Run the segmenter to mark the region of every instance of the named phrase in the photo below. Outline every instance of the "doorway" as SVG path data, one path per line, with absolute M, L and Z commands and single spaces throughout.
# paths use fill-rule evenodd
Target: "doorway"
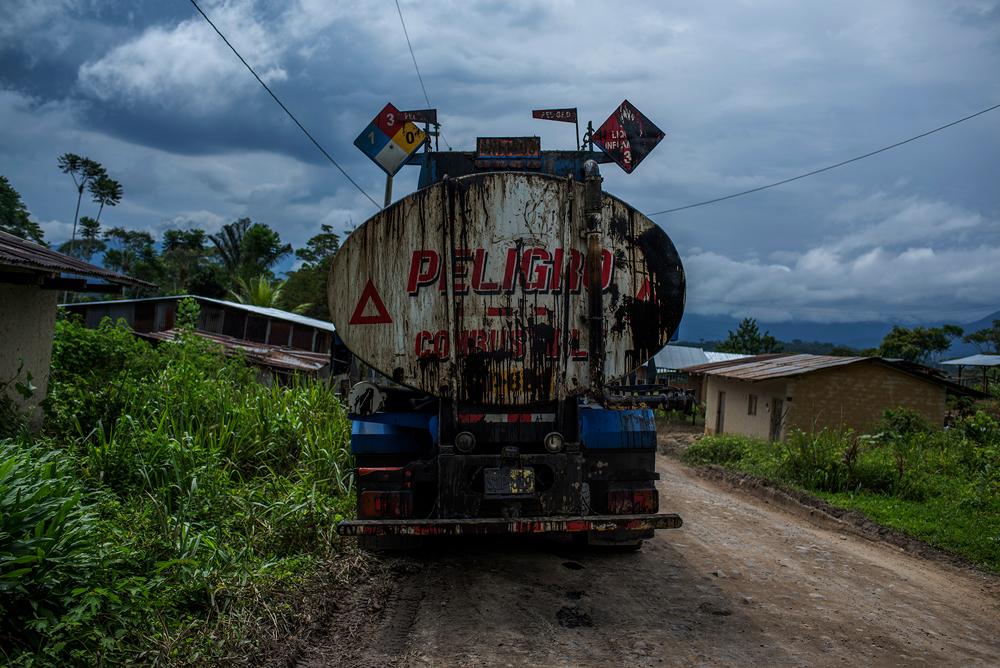
M 718 394 L 715 434 L 722 434 L 724 429 L 725 399 L 727 394 L 723 391 L 719 391 Z
M 783 398 L 772 397 L 771 416 L 770 441 L 780 441 L 783 423 Z

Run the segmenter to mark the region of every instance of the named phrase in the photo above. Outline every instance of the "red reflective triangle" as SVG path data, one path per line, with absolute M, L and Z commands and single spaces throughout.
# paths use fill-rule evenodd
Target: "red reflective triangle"
M 371 279 L 369 279 L 360 297 L 357 305 L 349 321 L 349 325 L 384 324 L 391 324 L 392 320 L 382 300 Z M 363 315 L 370 302 L 373 305 L 377 313 L 374 315 Z

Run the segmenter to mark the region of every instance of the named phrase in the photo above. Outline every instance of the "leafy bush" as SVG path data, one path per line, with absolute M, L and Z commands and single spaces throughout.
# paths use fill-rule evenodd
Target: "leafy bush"
M 739 463 L 750 454 L 751 449 L 755 444 L 754 440 L 738 436 L 716 436 L 699 440 L 690 445 L 683 455 L 685 461 L 692 464 L 718 464 L 722 465 Z
M 336 550 L 335 522 L 352 508 L 351 460 L 348 449 L 349 422 L 333 391 L 322 381 L 299 379 L 270 386 L 257 383 L 255 370 L 184 327 L 178 339 L 154 347 L 107 320 L 94 331 L 68 319 L 57 325 L 49 398 L 47 436 L 37 444 L 0 441 L 0 508 L 0 634 L 14 664 L 213 662 L 241 635 L 240 625 L 264 615 L 269 589 L 302 577 Z M 184 313 L 189 322 L 198 317 L 194 311 Z
M 15 440 L 0 441 L 0 637 L 10 638 L 21 632 L 31 637 L 66 611 L 64 602 L 76 585 L 96 564 L 97 541 L 94 532 L 94 518 L 88 506 L 82 502 L 82 487 L 73 475 L 72 468 L 56 450 Z

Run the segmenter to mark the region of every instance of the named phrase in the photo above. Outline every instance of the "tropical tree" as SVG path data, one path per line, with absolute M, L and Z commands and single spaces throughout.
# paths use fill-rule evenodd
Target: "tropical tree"
M 89 183 L 89 190 L 93 201 L 100 205 L 96 219 L 99 222 L 101 214 L 105 206 L 115 206 L 120 203 L 123 196 L 123 188 L 119 182 L 107 176 L 102 174 Z
M 745 318 L 741 322 L 736 331 L 729 331 L 727 339 L 716 347 L 716 351 L 753 355 L 777 352 L 781 351 L 782 345 L 766 330 L 762 335 L 755 318 Z
M 59 248 L 60 252 L 71 253 L 75 248 L 77 257 L 89 262 L 95 253 L 107 250 L 107 244 L 101 237 L 101 228 L 99 222 L 87 216 L 82 216 L 79 221 L 80 235 L 80 240 L 75 243 L 71 240 L 63 243 Z
M 1000 354 L 1000 319 L 992 321 L 992 326 L 971 333 L 963 338 L 966 342 L 974 344 L 981 352 Z
M 206 246 L 207 236 L 206 231 L 196 228 L 187 230 L 168 230 L 164 233 L 161 243 L 161 259 L 164 270 L 164 278 L 161 287 L 169 294 L 188 292 L 196 276 L 200 276 L 211 263 L 210 249 Z M 219 288 L 211 291 L 218 294 L 204 296 L 224 296 L 226 291 L 220 285 Z
M 277 308 L 282 294 L 282 282 L 272 282 L 267 275 L 259 275 L 247 280 L 237 278 L 237 289 L 229 292 L 231 299 L 239 303 L 256 306 Z
M 236 277 L 242 262 L 242 242 L 247 229 L 253 224 L 249 218 L 242 218 L 223 226 L 218 233 L 210 235 L 209 239 L 215 247 L 219 257 L 230 277 Z
M 58 166 L 62 172 L 71 176 L 78 193 L 71 239 L 70 250 L 74 248 L 81 201 L 84 191 L 90 184 L 106 174 L 105 168 L 99 163 L 88 158 L 71 153 L 65 153 L 58 158 Z
M 884 338 L 878 350 L 878 355 L 882 357 L 900 359 L 922 364 L 931 362 L 950 347 L 952 339 L 962 336 L 964 330 L 956 325 L 944 325 L 940 327 L 925 327 L 919 326 L 911 328 L 900 326 L 894 326 Z
M 17 190 L 13 187 L 5 176 L 0 175 L 0 229 L 19 237 L 33 241 L 40 244 L 44 244 L 44 233 L 38 224 L 30 219 L 30 215 Z
M 237 287 L 239 278 L 248 283 L 252 278 L 263 274 L 273 279 L 272 267 L 293 250 L 290 244 L 282 244 L 278 233 L 265 224 L 252 222 L 249 218 L 243 218 L 223 226 L 219 232 L 209 236 L 209 240 L 213 243 L 233 285 Z
M 298 269 L 289 273 L 283 287 L 281 307 L 289 310 L 300 308 L 302 313 L 311 317 L 330 319 L 327 294 L 327 279 L 332 260 L 340 245 L 340 239 L 331 226 L 323 224 L 321 228 L 321 233 L 310 238 L 304 248 L 296 249 L 295 254 L 303 262 Z
M 132 277 L 156 284 L 161 282 L 163 275 L 163 266 L 155 245 L 155 240 L 149 232 L 130 230 L 120 227 L 116 227 L 106 231 L 104 237 L 109 243 L 103 257 L 104 266 Z M 149 291 L 142 288 L 131 288 L 134 297 Z

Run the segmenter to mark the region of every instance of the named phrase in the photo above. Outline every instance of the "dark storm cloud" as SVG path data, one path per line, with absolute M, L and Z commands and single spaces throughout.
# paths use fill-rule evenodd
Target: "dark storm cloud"
M 569 147 L 572 126 L 532 121 L 530 108 L 578 105 L 582 117 L 598 124 L 626 97 L 667 132 L 667 138 L 631 176 L 606 165 L 605 187 L 645 211 L 656 211 L 770 183 L 896 141 L 1000 100 L 1000 13 L 995 2 L 700 3 L 696 4 L 531 2 L 402 4 L 431 101 L 439 109 L 448 143 L 467 150 L 479 135 L 540 134 L 545 148 Z M 258 86 L 206 24 L 184 3 L 65 2 L 16 4 L 0 30 L 0 152 L 3 168 L 54 241 L 66 236 L 72 184 L 54 169 L 55 156 L 70 149 L 99 159 L 124 182 L 127 196 L 108 223 L 155 230 L 191 224 L 212 229 L 243 214 L 273 224 L 299 245 L 324 222 L 341 229 L 369 217 L 374 208 L 323 159 Z M 656 218 L 676 240 L 689 272 L 689 309 L 697 312 L 821 319 L 924 318 L 944 308 L 974 316 L 999 308 L 1000 206 L 995 185 L 1000 179 L 1000 117 L 997 113 L 835 172 L 736 200 Z M 209 2 L 204 8 L 278 94 L 364 188 L 380 200 L 384 175 L 351 145 L 354 137 L 387 100 L 402 108 L 425 106 L 393 3 Z M 400 196 L 415 187 L 416 169 L 403 170 L 393 190 Z

